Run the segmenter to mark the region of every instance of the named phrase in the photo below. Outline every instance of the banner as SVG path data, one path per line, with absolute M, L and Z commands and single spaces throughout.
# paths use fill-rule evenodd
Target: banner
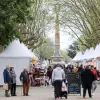
M 36 64 L 36 59 L 34 57 L 32 60 L 32 64 Z

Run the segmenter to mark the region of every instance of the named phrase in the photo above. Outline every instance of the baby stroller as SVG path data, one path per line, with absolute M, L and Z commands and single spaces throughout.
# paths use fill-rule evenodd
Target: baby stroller
M 62 82 L 62 86 L 60 98 L 62 99 L 62 97 L 65 97 L 67 100 L 68 92 L 67 88 L 68 82 L 64 80 Z M 54 90 L 54 95 L 56 99 L 56 95 Z
M 67 99 L 68 93 L 68 89 L 67 88 L 68 82 L 65 80 L 63 80 L 62 85 L 61 96 L 60 95 L 61 98 L 64 97 Z
M 35 80 L 33 82 L 32 86 L 40 86 L 40 78 L 35 78 Z

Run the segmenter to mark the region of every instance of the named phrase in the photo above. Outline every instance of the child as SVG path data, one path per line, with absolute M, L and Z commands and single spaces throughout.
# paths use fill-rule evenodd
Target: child
M 49 78 L 45 73 L 45 86 L 49 86 Z

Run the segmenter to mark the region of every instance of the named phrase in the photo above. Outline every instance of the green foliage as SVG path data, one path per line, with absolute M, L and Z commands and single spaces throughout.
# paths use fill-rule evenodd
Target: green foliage
M 33 50 L 40 46 L 45 42 L 44 40 L 45 34 L 47 30 L 48 24 L 50 20 L 50 17 L 49 19 L 48 14 L 47 7 L 45 7 L 44 0 L 34 0 L 34 4 L 32 4 L 30 9 L 31 15 L 33 19 L 30 21 L 28 21 L 24 24 L 19 25 L 20 29 L 20 30 L 23 34 L 22 36 L 22 40 L 28 47 L 29 48 Z
M 71 59 L 67 54 L 67 52 L 62 50 L 60 51 L 62 56 L 63 56 L 63 58 L 66 63 L 70 61 Z
M 52 55 L 53 57 L 54 51 L 53 44 L 50 39 L 45 39 L 46 42 L 34 50 L 38 57 L 42 60 L 47 59 L 51 59 Z
M 59 19 L 61 27 L 63 26 L 65 30 L 63 31 L 69 30 L 66 33 L 68 33 L 73 37 L 78 40 L 77 43 L 79 44 L 80 50 L 84 51 L 86 48 L 95 47 L 99 42 L 100 44 L 100 0 L 45 0 L 49 2 L 50 7 L 52 7 L 53 17 L 55 14 L 54 9 L 56 5 L 59 5 L 60 6 L 59 15 Z M 70 29 L 70 34 L 69 32 Z M 67 35 L 69 34 L 65 34 Z M 54 18 L 55 20 L 55 17 Z
M 70 45 L 67 51 L 67 53 L 70 58 L 74 58 L 76 54 L 79 49 L 79 46 L 76 40 L 72 45 Z
M 0 45 L 5 46 L 7 46 L 13 39 L 18 38 L 19 38 L 21 34 L 20 34 L 16 28 L 19 23 L 25 23 L 29 18 L 30 13 L 29 9 L 31 5 L 32 1 L 31 3 L 31 0 L 0 0 Z
M 70 15 L 66 16 L 63 16 L 64 21 L 63 25 L 64 23 L 65 27 L 67 27 L 72 31 L 71 35 L 72 35 L 80 42 L 78 42 L 80 46 L 80 50 L 81 49 L 85 50 L 86 48 L 95 47 L 99 42 L 100 44 L 100 3 L 99 5 L 100 1 L 100 0 L 65 0 L 67 1 L 62 0 L 64 1 L 66 6 L 68 10 L 65 11 L 65 15 L 66 13 Z

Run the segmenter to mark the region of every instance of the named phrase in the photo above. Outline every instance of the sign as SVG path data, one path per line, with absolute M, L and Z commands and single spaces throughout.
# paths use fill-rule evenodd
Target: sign
M 36 59 L 34 57 L 32 60 L 32 64 L 36 64 Z
M 80 73 L 68 73 L 68 93 L 71 94 L 80 94 L 81 96 L 81 80 Z

